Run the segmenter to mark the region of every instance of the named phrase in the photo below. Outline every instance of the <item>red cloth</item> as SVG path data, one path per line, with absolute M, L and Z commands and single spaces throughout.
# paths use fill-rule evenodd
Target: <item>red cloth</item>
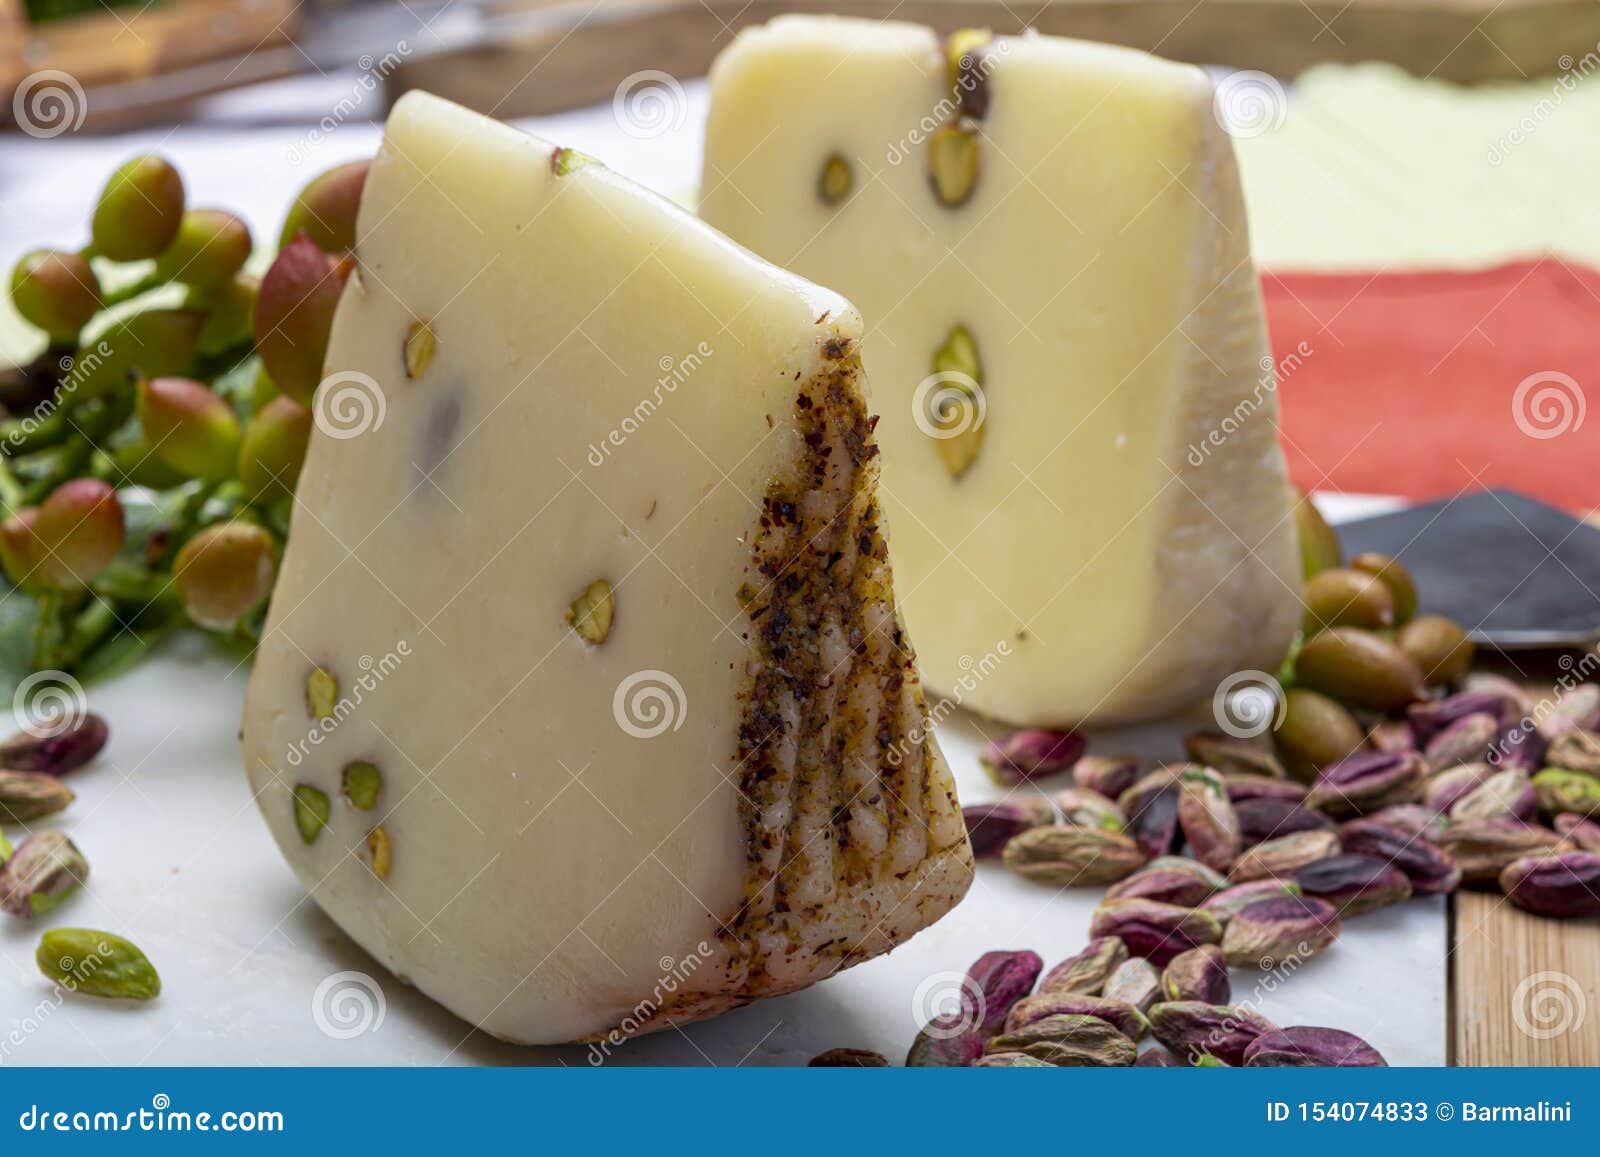
M 1392 494 L 1414 499 L 1436 498 L 1483 486 L 1509 486 L 1581 515 L 1600 509 L 1600 413 L 1587 415 L 1589 393 L 1600 410 L 1600 272 L 1552 257 L 1477 271 L 1332 274 L 1266 272 L 1262 278 L 1275 358 L 1279 365 L 1284 444 L 1293 480 L 1306 489 Z

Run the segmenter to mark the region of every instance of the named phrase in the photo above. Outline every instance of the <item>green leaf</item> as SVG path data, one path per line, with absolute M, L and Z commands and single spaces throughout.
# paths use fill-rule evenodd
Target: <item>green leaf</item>
M 33 598 L 6 585 L 0 593 L 0 704 L 10 703 L 21 683 L 34 669 L 34 639 L 41 620 L 39 606 Z

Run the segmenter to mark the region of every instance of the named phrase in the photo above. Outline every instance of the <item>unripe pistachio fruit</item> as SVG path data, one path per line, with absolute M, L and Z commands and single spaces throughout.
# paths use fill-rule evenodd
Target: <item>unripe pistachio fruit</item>
M 101 287 L 88 259 L 79 254 L 53 250 L 37 250 L 22 257 L 14 268 L 11 281 L 11 296 L 18 313 L 28 322 L 42 330 L 55 342 L 73 342 L 102 304 Z
M 107 482 L 92 478 L 80 478 L 63 483 L 45 499 L 31 523 L 37 551 L 37 575 L 46 586 L 62 590 L 74 590 L 88 584 L 112 562 L 121 548 L 125 537 L 124 513 L 115 491 Z
M 273 589 L 278 557 L 276 542 L 265 529 L 250 523 L 236 521 L 209 526 L 187 541 L 174 560 L 174 583 L 189 617 L 202 626 L 224 630 L 260 605 Z
M 303 230 L 313 243 L 325 252 L 337 255 L 354 249 L 356 239 L 356 220 L 361 194 L 370 164 L 365 160 L 340 165 L 317 176 L 302 189 L 290 209 L 280 237 L 280 247 L 286 246 Z
M 183 218 L 185 195 L 182 179 L 171 163 L 156 155 L 142 155 L 129 160 L 113 172 L 102 192 L 93 214 L 91 225 L 92 246 L 95 252 L 114 261 L 131 261 L 157 257 L 169 247 L 177 235 Z
M 245 222 L 234 214 L 218 209 L 195 209 L 183 214 L 177 236 L 156 260 L 156 274 L 164 279 L 198 287 L 209 287 L 223 285 L 238 272 L 249 258 L 252 248 L 250 232 Z
M 284 247 L 262 281 L 254 315 L 254 329 L 258 352 L 278 389 L 308 407 L 319 384 L 333 317 L 350 269 L 349 263 L 335 260 L 316 246 L 307 234 L 301 232 Z
M 293 492 L 303 465 L 313 422 L 311 411 L 290 398 L 280 395 L 267 403 L 246 428 L 240 449 L 237 474 L 251 501 L 273 501 Z
M 137 414 L 153 452 L 161 461 L 187 475 L 218 483 L 231 477 L 234 473 L 241 437 L 237 416 L 229 403 L 204 384 L 187 378 L 169 377 L 141 381 L 138 388 Z

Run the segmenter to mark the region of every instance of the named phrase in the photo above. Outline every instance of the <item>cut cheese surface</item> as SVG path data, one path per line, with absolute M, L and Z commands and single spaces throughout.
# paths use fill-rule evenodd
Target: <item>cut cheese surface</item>
M 418 92 L 396 104 L 361 202 L 356 268 L 338 310 L 284 564 L 252 678 L 244 723 L 244 758 L 264 816 L 293 868 L 325 911 L 377 960 L 473 1024 L 515 1042 L 556 1042 L 661 1028 L 806 985 L 896 945 L 958 902 L 971 878 L 971 859 L 948 771 L 931 737 L 912 652 L 898 624 L 876 491 L 878 464 L 858 358 L 860 318 L 845 300 L 758 260 L 689 215 L 585 159 Z
M 925 27 L 832 18 L 786 17 L 741 33 L 713 66 L 701 216 L 766 258 L 844 293 L 866 317 L 865 361 L 881 420 L 885 493 L 903 609 L 930 688 L 1017 725 L 1113 722 L 1158 716 L 1212 692 L 1232 671 L 1278 667 L 1298 618 L 1298 566 L 1276 421 L 1276 391 L 1231 143 L 1212 112 L 1212 86 L 1202 71 L 1123 49 L 1039 36 L 993 38 L 968 51 L 959 82 L 947 70 L 945 46 Z

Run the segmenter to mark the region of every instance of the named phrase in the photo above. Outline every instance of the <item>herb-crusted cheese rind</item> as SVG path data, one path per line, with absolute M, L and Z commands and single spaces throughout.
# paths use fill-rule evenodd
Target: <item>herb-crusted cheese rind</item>
M 862 322 L 845 300 L 763 263 L 691 217 L 596 165 L 554 165 L 551 146 L 422 94 L 398 102 L 363 193 L 355 272 L 339 308 L 288 549 L 245 707 L 244 758 L 263 813 L 287 859 L 323 909 L 377 960 L 466 1019 L 507 1040 L 544 1043 L 665 1027 L 803 986 L 898 944 L 957 903 L 970 881 L 971 860 L 948 772 L 932 740 L 911 651 L 897 621 L 876 489 L 878 464 L 858 354 Z M 328 802 L 326 822 L 297 824 L 296 792 Z M 370 764 L 372 791 L 349 792 L 346 769 Z
M 952 45 L 920 26 L 793 15 L 741 33 L 713 66 L 701 212 L 706 220 L 768 259 L 847 294 L 868 320 L 864 359 L 881 420 L 885 501 L 908 622 L 929 686 L 1010 723 L 1047 726 L 1156 717 L 1211 693 L 1232 672 L 1276 669 L 1299 618 L 1298 567 L 1277 429 L 1275 384 L 1233 152 L 1204 72 L 1129 50 L 1042 36 L 967 35 Z M 818 193 L 829 166 L 852 174 L 847 191 L 831 198 Z M 975 659 L 1001 654 L 979 680 L 968 676 Z

